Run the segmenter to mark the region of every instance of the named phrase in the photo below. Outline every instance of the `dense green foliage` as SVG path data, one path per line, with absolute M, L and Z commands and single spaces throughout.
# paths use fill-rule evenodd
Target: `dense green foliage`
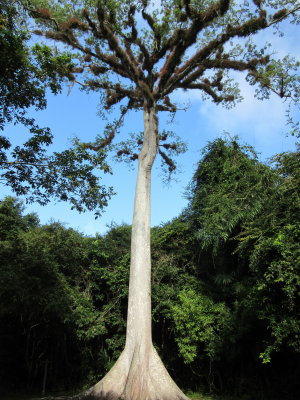
M 29 17 L 17 1 L 9 1 L 5 0 L 0 3 L 0 130 L 4 132 L 0 134 L 0 182 L 10 187 L 18 195 L 26 195 L 27 202 L 37 202 L 43 205 L 49 202 L 53 198 L 63 201 L 68 201 L 72 207 L 80 211 L 96 209 L 96 215 L 104 207 L 112 194 L 112 189 L 101 185 L 98 171 L 111 172 L 106 162 L 106 151 L 100 151 L 94 155 L 75 139 L 68 149 L 59 153 L 51 151 L 53 136 L 49 128 L 41 128 L 33 118 L 29 117 L 30 109 L 43 110 L 47 104 L 46 100 L 47 88 L 54 94 L 61 92 L 63 83 L 69 80 L 65 77 L 74 66 L 69 53 L 58 54 L 51 51 L 49 47 L 39 44 L 32 45 L 28 28 Z M 5 132 L 9 124 L 17 125 L 21 135 L 15 138 Z
M 272 168 L 259 162 L 253 150 L 240 145 L 237 140 L 227 142 L 217 140 L 207 146 L 188 190 L 190 204 L 181 215 L 166 225 L 152 229 L 153 287 L 153 337 L 163 359 L 172 374 L 185 390 L 206 390 L 221 394 L 237 395 L 239 399 L 298 399 L 300 392 L 298 378 L 299 370 L 300 334 L 299 295 L 300 291 L 299 150 L 274 156 Z M 106 235 L 93 237 L 87 237 L 58 223 L 41 226 L 36 215 L 25 215 L 22 204 L 13 198 L 5 198 L 0 204 L 0 387 L 10 391 L 24 389 L 40 393 L 45 378 L 47 391 L 72 390 L 92 383 L 108 370 L 123 348 L 127 302 L 130 249 L 130 226 L 111 226 Z
M 22 18 L 18 11 L 15 2 L 9 2 L 5 0 L 1 2 L 0 15 L 0 43 L 1 47 L 0 62 L 1 69 L 0 80 L 0 89 L 1 99 L 0 108 L 1 112 L 0 127 L 2 131 L 6 122 L 19 121 L 30 126 L 30 120 L 25 117 L 26 110 L 31 106 L 35 106 L 38 109 L 43 109 L 46 105 L 45 94 L 45 90 L 37 75 L 38 70 L 35 67 L 30 57 L 30 50 L 27 45 L 27 40 L 29 36 L 22 25 Z

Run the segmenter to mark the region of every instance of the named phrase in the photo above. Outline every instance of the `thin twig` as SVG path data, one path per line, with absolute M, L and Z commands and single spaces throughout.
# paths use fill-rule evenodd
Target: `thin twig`
M 45 164 L 37 164 L 30 162 L 13 161 L 0 161 L 0 164 L 17 165 L 25 165 L 39 167 L 44 167 L 47 165 Z
M 279 18 L 274 20 L 270 22 L 267 26 L 268 27 L 272 25 L 281 21 L 291 14 L 292 14 L 299 10 L 300 8 L 300 4 L 298 5 L 293 9 L 289 11 L 288 11 Z

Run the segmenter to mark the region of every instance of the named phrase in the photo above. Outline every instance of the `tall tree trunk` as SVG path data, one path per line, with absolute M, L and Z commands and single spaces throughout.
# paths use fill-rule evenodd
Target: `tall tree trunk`
M 155 106 L 144 109 L 144 142 L 139 156 L 132 228 L 130 273 L 128 307 L 126 341 L 125 347 L 119 358 L 113 367 L 101 381 L 87 391 L 76 398 L 103 399 L 145 400 L 167 400 L 177 399 L 187 400 L 187 398 L 176 385 L 169 375 L 152 344 L 151 319 L 151 262 L 150 239 L 150 218 L 151 172 L 158 148 L 158 121 Z

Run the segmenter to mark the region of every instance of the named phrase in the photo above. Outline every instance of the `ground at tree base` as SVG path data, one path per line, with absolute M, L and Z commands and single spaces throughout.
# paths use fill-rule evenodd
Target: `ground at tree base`
M 11 394 L 1 395 L 0 393 L 0 400 L 72 400 L 73 397 L 69 395 L 47 396 L 40 396 L 34 395 L 36 396 L 13 393 L 15 394 Z M 209 395 L 197 392 L 188 392 L 188 397 L 192 400 L 230 400 L 218 396 L 217 398 L 212 395 Z M 240 399 L 236 399 L 234 400 L 238 400 Z M 232 400 L 234 399 L 229 399 Z

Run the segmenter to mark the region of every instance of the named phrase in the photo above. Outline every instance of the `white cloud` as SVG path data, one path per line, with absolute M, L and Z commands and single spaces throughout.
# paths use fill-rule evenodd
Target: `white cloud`
M 285 115 L 286 106 L 278 96 L 272 94 L 269 100 L 259 101 L 254 97 L 255 89 L 246 82 L 244 73 L 234 73 L 235 79 L 239 84 L 244 100 L 232 109 L 228 110 L 214 104 L 210 100 L 202 101 L 202 96 L 200 91 L 192 90 L 188 91 L 178 90 L 172 95 L 175 102 L 186 104 L 190 102 L 193 106 L 200 104 L 199 111 L 202 121 L 204 118 L 212 131 L 219 132 L 227 131 L 233 134 L 243 135 L 246 131 L 251 132 L 255 146 L 265 146 L 275 137 L 282 139 L 287 131 Z M 286 35 L 282 37 L 273 34 L 273 30 L 263 31 L 256 35 L 253 38 L 258 47 L 268 41 L 273 44 L 269 51 L 270 53 L 275 52 L 274 57 L 282 57 L 288 54 L 296 57 L 300 55 L 300 49 L 297 28 L 288 22 L 286 22 L 282 25 Z
M 257 100 L 254 96 L 254 88 L 249 86 L 246 81 L 240 83 L 241 90 L 244 100 L 234 108 L 229 110 L 216 105 L 210 102 L 203 102 L 199 108 L 199 114 L 206 117 L 207 122 L 214 131 L 223 132 L 228 132 L 233 135 L 237 135 L 242 136 L 246 133 L 251 137 L 251 141 L 258 149 L 267 145 L 272 141 L 284 136 L 286 131 L 285 106 L 279 97 L 271 96 L 269 100 L 261 101 Z
M 223 132 L 229 132 L 232 136 L 237 135 L 243 138 L 247 142 L 252 145 L 259 151 L 274 141 L 281 142 L 288 130 L 285 114 L 287 105 L 277 95 L 271 95 L 269 99 L 262 101 L 255 98 L 255 87 L 249 85 L 245 79 L 245 74 L 238 73 L 235 79 L 239 85 L 244 100 L 231 109 L 227 109 L 208 100 L 203 101 L 202 96 L 200 91 L 177 91 L 174 95 L 174 99 L 180 103 L 190 103 L 198 109 L 199 120 L 206 125 L 206 130 L 212 134 L 220 134 Z

